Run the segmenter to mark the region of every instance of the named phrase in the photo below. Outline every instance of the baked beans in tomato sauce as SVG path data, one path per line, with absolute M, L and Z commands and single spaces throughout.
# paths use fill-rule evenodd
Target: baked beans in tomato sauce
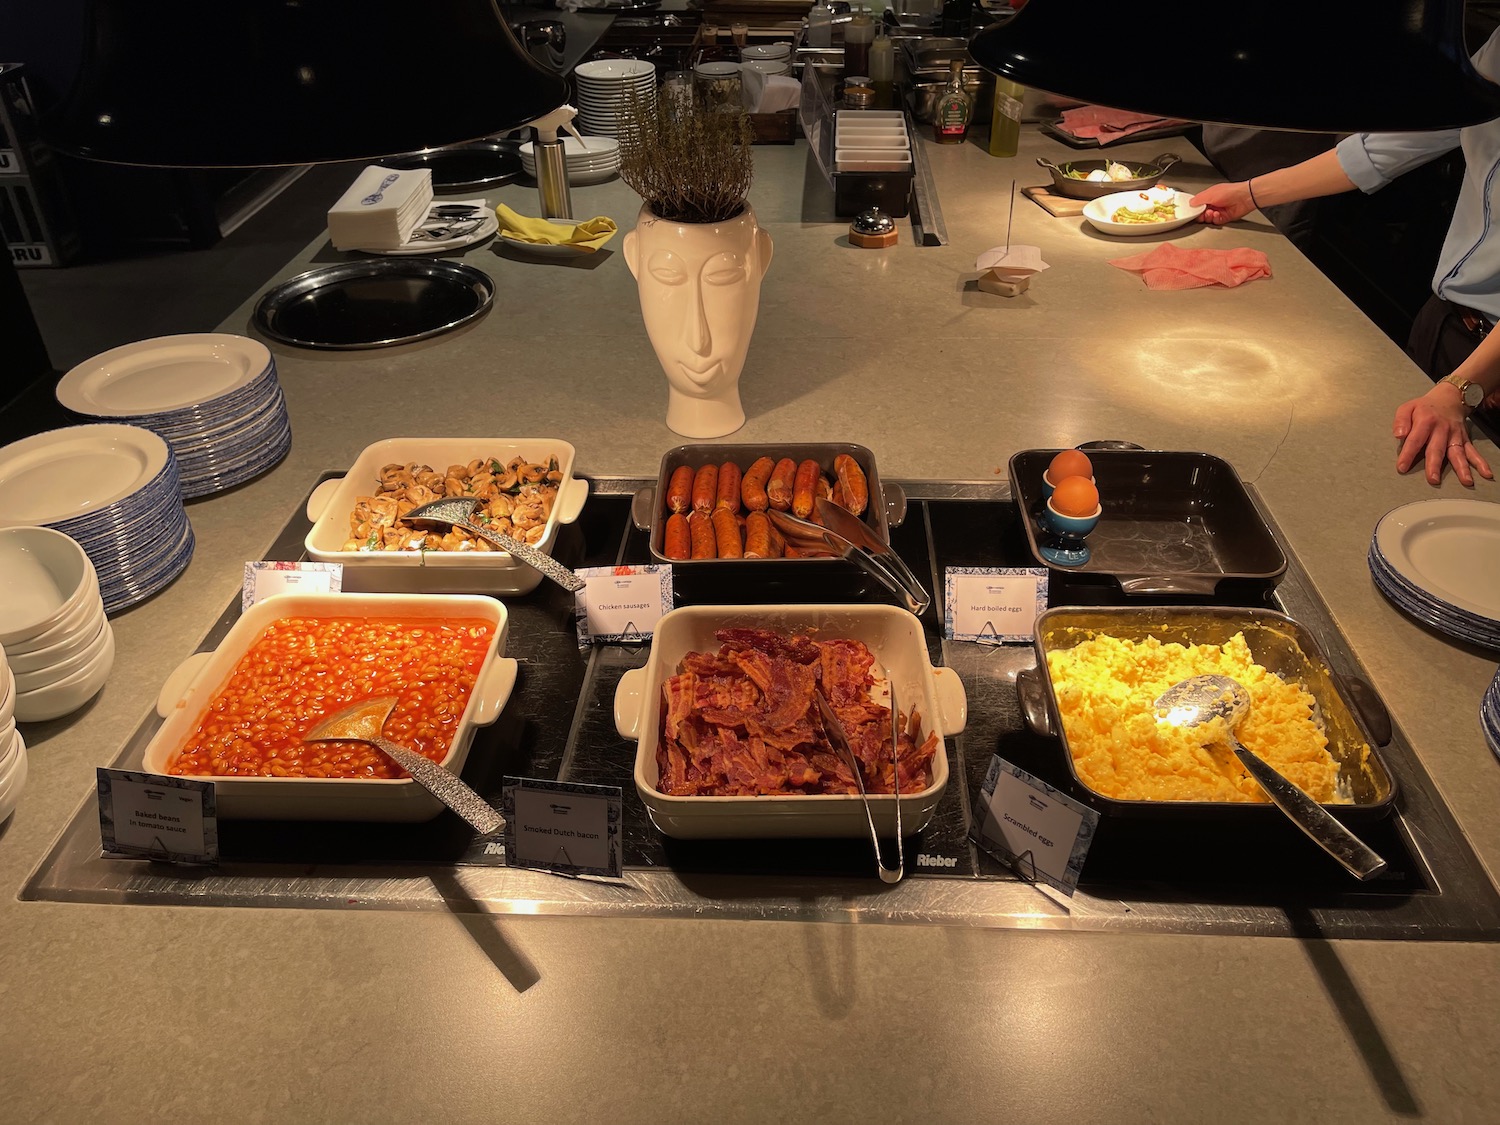
M 169 768 L 176 775 L 338 778 L 403 778 L 408 775 L 368 743 L 343 741 L 304 743 L 302 738 L 316 723 L 351 704 L 379 695 L 399 698 L 384 727 L 384 737 L 440 763 L 447 755 L 494 633 L 492 623 L 478 619 L 290 618 L 275 621 L 248 649 Z

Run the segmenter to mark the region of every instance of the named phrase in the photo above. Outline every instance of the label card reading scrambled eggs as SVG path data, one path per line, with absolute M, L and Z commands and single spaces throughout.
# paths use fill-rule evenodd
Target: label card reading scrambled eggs
M 579 645 L 585 646 L 594 641 L 621 643 L 641 643 L 650 639 L 657 621 L 673 607 L 672 571 L 670 566 L 646 565 L 621 565 L 612 567 L 583 568 L 575 572 L 586 580 L 586 586 L 575 594 L 575 615 Z
M 210 865 L 218 862 L 218 849 L 215 789 L 212 781 L 105 768 L 96 769 L 96 789 L 99 806 L 102 851 L 107 854 L 172 862 Z
M 983 643 L 1031 642 L 1035 619 L 1047 609 L 1048 573 L 1045 568 L 998 568 L 954 567 L 945 569 L 945 634 L 947 639 L 975 641 Z
M 978 846 L 1007 861 L 1023 878 L 1034 882 L 1038 877 L 1069 896 L 1074 893 L 1100 814 L 1019 768 L 994 755 L 982 788 L 982 815 L 971 832 Z

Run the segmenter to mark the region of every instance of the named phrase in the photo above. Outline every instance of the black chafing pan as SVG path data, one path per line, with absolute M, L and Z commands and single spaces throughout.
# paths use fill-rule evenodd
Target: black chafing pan
M 1121 800 L 1102 795 L 1079 779 L 1063 727 L 1047 662 L 1048 652 L 1069 649 L 1092 636 L 1100 634 L 1139 642 L 1152 635 L 1162 642 L 1223 644 L 1242 631 L 1255 661 L 1288 682 L 1299 684 L 1315 700 L 1314 717 L 1323 726 L 1332 756 L 1339 764 L 1340 787 L 1354 803 L 1324 805 L 1331 814 L 1346 823 L 1371 822 L 1391 813 L 1398 785 L 1378 754 L 1372 730 L 1388 727 L 1383 712 L 1367 716 L 1358 703 L 1380 706 L 1368 686 L 1331 671 L 1313 634 L 1297 621 L 1274 611 L 1233 607 L 1197 607 L 1056 607 L 1038 617 L 1033 631 L 1038 667 L 1018 674 L 1018 690 L 1027 724 L 1035 733 L 1058 738 L 1067 769 L 1080 797 L 1107 816 L 1271 823 L 1285 816 L 1274 805 L 1238 802 Z
M 1059 193 L 1073 198 L 1092 199 L 1123 191 L 1140 191 L 1155 186 L 1171 166 L 1181 159 L 1174 154 L 1162 154 L 1150 162 L 1144 163 L 1100 159 L 1073 161 L 1056 164 L 1039 157 L 1036 164 L 1049 170 L 1055 187 Z M 1104 171 L 1107 164 L 1120 164 L 1132 173 L 1132 178 L 1124 180 L 1102 181 L 1091 181 L 1068 173 L 1081 173 L 1086 177 L 1091 171 Z
M 505 139 L 473 141 L 441 148 L 423 150 L 381 160 L 383 166 L 406 170 L 431 169 L 433 192 L 440 195 L 504 185 L 518 180 L 524 171 L 518 152 L 521 141 Z
M 1008 463 L 1012 493 L 1019 507 L 1031 552 L 1038 564 L 1075 582 L 1116 587 L 1128 596 L 1211 596 L 1217 593 L 1263 593 L 1273 588 L 1286 570 L 1287 559 L 1233 468 L 1221 458 L 1199 452 L 1088 449 L 1103 512 L 1098 524 L 1086 539 L 1092 558 L 1080 566 L 1063 567 L 1045 560 L 1038 549 L 1047 534 L 1038 521 L 1045 504 L 1041 480 L 1058 449 L 1018 451 Z
M 866 474 L 870 501 L 861 519 L 879 539 L 889 542 L 889 528 L 900 524 L 905 514 L 905 496 L 899 487 L 881 482 L 873 453 L 864 446 L 851 443 L 694 444 L 675 447 L 663 456 L 656 484 L 635 494 L 631 516 L 637 528 L 650 532 L 649 548 L 655 562 L 673 566 L 674 590 L 683 601 L 760 602 L 844 601 L 872 594 L 884 601 L 888 592 L 863 569 L 845 560 L 816 558 L 672 560 L 662 552 L 667 516 L 665 497 L 672 473 L 683 464 L 695 469 L 710 463 L 735 462 L 743 472 L 762 456 L 816 461 L 832 479 L 834 459 L 841 454 L 852 455 Z

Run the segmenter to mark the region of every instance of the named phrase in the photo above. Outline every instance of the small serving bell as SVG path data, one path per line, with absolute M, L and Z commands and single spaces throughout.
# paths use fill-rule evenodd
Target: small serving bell
M 878 207 L 872 207 L 859 213 L 851 223 L 849 233 L 850 244 L 865 248 L 882 248 L 895 245 L 898 239 L 898 233 L 894 220 Z

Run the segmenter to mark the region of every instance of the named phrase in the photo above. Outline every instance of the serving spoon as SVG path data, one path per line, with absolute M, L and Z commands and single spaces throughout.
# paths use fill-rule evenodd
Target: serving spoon
M 586 586 L 586 581 L 551 557 L 518 540 L 478 523 L 472 518 L 480 502 L 476 497 L 449 497 L 422 505 L 405 514 L 404 522 L 429 526 L 460 527 L 501 548 L 570 592 L 577 592 Z
M 425 756 L 383 738 L 384 724 L 398 701 L 396 697 L 374 697 L 352 705 L 316 724 L 303 738 L 304 742 L 335 741 L 357 741 L 373 745 L 408 773 L 410 777 L 484 836 L 503 830 L 506 822 L 483 798 L 459 778 Z
M 1242 684 L 1228 676 L 1209 674 L 1190 677 L 1168 688 L 1154 703 L 1159 721 L 1191 729 L 1221 716 L 1225 721 L 1227 742 L 1245 768 L 1267 794 L 1273 803 L 1322 849 L 1360 880 L 1367 880 L 1386 868 L 1387 863 L 1303 790 L 1241 744 L 1233 733 L 1250 708 L 1250 696 Z

